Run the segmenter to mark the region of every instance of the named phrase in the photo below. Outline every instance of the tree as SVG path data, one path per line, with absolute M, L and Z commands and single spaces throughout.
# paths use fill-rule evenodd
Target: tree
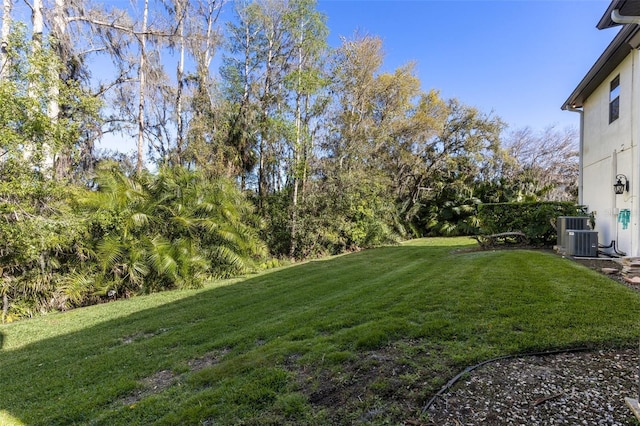
M 411 227 L 418 236 L 433 230 L 451 233 L 457 222 L 467 221 L 466 213 L 472 210 L 477 200 L 472 194 L 476 183 L 496 176 L 503 155 L 500 145 L 500 135 L 503 125 L 499 119 L 481 113 L 476 109 L 462 104 L 455 99 L 443 100 L 436 91 L 423 93 L 411 63 L 399 68 L 392 73 L 378 73 L 383 58 L 381 40 L 365 36 L 349 41 L 345 40 L 338 52 L 332 73 L 334 79 L 332 90 L 342 95 L 334 105 L 331 131 L 324 147 L 329 156 L 324 161 L 323 172 L 341 182 L 346 190 L 359 180 L 359 184 L 380 189 L 375 198 L 381 200 L 377 212 L 372 215 L 389 229 L 403 232 L 399 224 Z M 396 215 L 389 215 L 385 205 L 393 205 Z
M 577 197 L 578 160 L 577 135 L 575 129 L 560 130 L 552 126 L 537 133 L 527 127 L 511 132 L 508 136 L 504 146 L 517 163 L 505 173 L 505 177 L 513 187 L 518 188 L 519 196 L 514 197 L 514 202 L 526 199 L 538 199 L 546 201 L 575 201 Z
M 174 0 L 175 15 L 178 21 L 177 33 L 179 50 L 179 55 L 176 76 L 177 84 L 175 100 L 176 118 L 176 135 L 175 160 L 177 164 L 181 164 L 181 159 L 184 148 L 184 133 L 183 110 L 183 96 L 185 79 L 184 75 L 185 71 L 185 52 L 186 48 L 185 31 L 185 21 L 188 16 L 188 2 L 181 0 Z
M 285 80 L 292 67 L 292 58 L 293 40 L 286 21 L 290 8 L 289 2 L 267 0 L 246 4 L 239 4 L 237 24 L 229 26 L 230 51 L 231 55 L 226 56 L 222 74 L 225 80 L 226 97 L 237 105 L 229 119 L 229 145 L 235 146 L 238 152 L 244 154 L 240 157 L 251 161 L 252 157 L 245 154 L 249 150 L 254 150 L 257 169 L 256 184 L 259 206 L 262 207 L 267 194 L 282 188 L 283 166 L 286 150 L 286 142 L 291 132 L 291 123 L 288 119 L 286 99 Z M 248 166 L 243 169 L 251 170 Z
M 147 58 L 147 53 L 146 46 L 147 42 L 148 20 L 148 15 L 149 11 L 148 0 L 144 0 L 143 15 L 141 33 L 139 38 L 140 48 L 138 71 L 139 90 L 138 95 L 138 110 L 137 123 L 138 127 L 137 138 L 137 157 L 136 170 L 138 174 L 142 172 L 144 160 L 143 156 L 145 123 L 145 106 L 146 78 L 147 72 L 146 68 Z
M 188 112 L 190 119 L 186 125 L 181 149 L 177 143 L 176 148 L 182 163 L 193 165 L 200 170 L 205 170 L 209 175 L 233 177 L 239 173 L 239 161 L 234 150 L 227 145 L 222 131 L 224 111 L 220 97 L 215 91 L 216 85 L 210 70 L 211 63 L 222 39 L 218 25 L 218 21 L 223 5 L 222 1 L 187 2 L 191 9 L 185 44 L 187 51 L 195 61 L 195 69 L 185 77 L 186 87 L 191 88 L 191 98 L 184 102 L 189 104 Z
M 373 104 L 375 125 L 373 131 L 377 141 L 376 156 L 386 174 L 390 177 L 392 193 L 399 205 L 399 211 L 405 221 L 409 221 L 415 206 L 422 193 L 431 183 L 439 167 L 434 150 L 438 135 L 443 132 L 449 110 L 446 101 L 442 100 L 436 90 L 425 93 L 421 91 L 419 81 L 413 74 L 413 64 L 397 69 L 393 74 L 384 74 L 379 76 Z
M 493 182 L 502 169 L 504 156 L 500 141 L 500 136 L 505 124 L 497 117 L 482 113 L 475 108 L 467 106 L 454 99 L 449 99 L 446 103 L 446 118 L 442 127 L 421 153 L 422 166 L 419 170 L 419 181 L 425 185 L 423 190 L 411 201 L 410 208 L 405 210 L 405 218 L 409 219 L 416 233 L 420 235 L 428 234 L 432 235 L 466 233 L 473 229 L 473 218 L 469 217 L 474 205 L 480 201 L 475 194 L 476 188 L 486 182 Z
M 378 71 L 383 61 L 382 42 L 380 38 L 367 36 L 358 36 L 353 40 L 343 39 L 342 46 L 338 49 L 330 71 L 333 78 L 331 89 L 334 93 L 339 93 L 331 112 L 329 122 L 334 124 L 329 129 L 330 133 L 326 139 L 324 148 L 328 151 L 338 170 L 349 171 L 372 163 L 373 146 L 374 140 L 369 136 L 373 130 L 373 116 L 370 102 L 375 96 L 375 75 Z
M 90 40 L 91 48 L 85 53 L 105 52 L 109 54 L 117 71 L 114 79 L 100 84 L 94 95 L 104 98 L 111 108 L 105 123 L 108 127 L 106 131 L 121 131 L 129 130 L 136 140 L 136 169 L 141 172 L 145 164 L 144 154 L 148 143 L 155 142 L 162 153 L 167 151 L 167 120 L 165 114 L 156 114 L 157 120 L 151 123 L 148 102 L 149 98 L 165 100 L 168 86 L 162 83 L 166 77 L 159 55 L 160 46 L 168 39 L 174 36 L 174 32 L 165 18 L 167 15 L 151 8 L 148 0 L 144 0 L 142 6 L 142 16 L 136 21 L 130 16 L 128 11 L 115 8 L 86 7 L 82 3 L 75 6 L 73 15 L 69 15 L 66 21 L 85 25 L 88 29 L 85 38 Z M 158 12 L 150 18 L 152 11 Z M 161 93 L 153 93 L 156 88 Z
M 329 90 L 340 95 L 331 99 L 326 118 L 328 130 L 323 136 L 320 147 L 326 155 L 317 161 L 314 179 L 310 183 L 304 206 L 300 206 L 299 231 L 292 235 L 297 258 L 324 252 L 332 253 L 372 246 L 393 240 L 394 234 L 398 230 L 394 202 L 389 190 L 391 183 L 377 156 L 381 140 L 376 133 L 376 126 L 372 103 L 377 89 L 377 71 L 382 62 L 381 40 L 373 37 L 363 37 L 353 40 L 345 40 L 332 59 L 329 74 L 333 76 Z
M 327 48 L 326 41 L 328 31 L 322 15 L 315 10 L 315 1 L 305 0 L 300 0 L 293 3 L 293 9 L 286 17 L 287 25 L 290 29 L 294 43 L 294 50 L 296 54 L 296 62 L 294 71 L 287 77 L 287 83 L 293 92 L 294 102 L 295 138 L 291 144 L 291 164 L 289 168 L 289 172 L 292 189 L 290 228 L 291 237 L 289 255 L 292 259 L 295 255 L 298 214 L 298 203 L 300 187 L 305 188 L 308 170 L 308 159 L 312 149 L 312 142 L 311 121 L 318 112 L 311 104 L 315 95 L 320 91 L 325 84 L 326 79 L 322 78 L 321 57 Z M 324 102 L 320 99 L 316 105 Z
M 26 3 L 32 14 L 30 25 L 31 32 L 32 66 L 30 81 L 30 94 L 41 102 L 46 102 L 48 114 L 52 122 L 60 121 L 62 125 L 57 128 L 63 131 L 70 122 L 77 123 L 83 113 L 76 108 L 80 104 L 72 98 L 81 96 L 84 100 L 85 117 L 81 131 L 73 125 L 75 137 L 71 138 L 51 133 L 47 142 L 40 148 L 40 152 L 30 152 L 29 155 L 38 155 L 41 160 L 41 167 L 46 168 L 57 179 L 76 179 L 93 164 L 93 141 L 99 137 L 101 124 L 96 119 L 95 111 L 100 96 L 104 93 L 101 89 L 94 93 L 93 105 L 89 107 L 90 81 L 91 74 L 86 65 L 86 58 L 90 55 L 108 48 L 99 45 L 100 33 L 92 23 L 100 21 L 95 17 L 105 15 L 84 2 L 73 0 L 57 0 L 47 3 L 40 0 L 35 0 L 32 4 Z M 5 8 L 3 31 L 9 31 L 11 24 L 11 8 Z M 114 19 L 109 25 L 117 27 L 119 22 Z M 5 53 L 7 53 L 7 44 L 5 39 Z M 4 71 L 9 72 L 5 62 Z M 108 19 L 100 23 L 105 26 Z M 109 37 L 103 37 L 111 39 L 109 45 L 115 41 Z M 52 74 L 45 77 L 44 73 Z M 43 94 L 44 89 L 49 93 Z

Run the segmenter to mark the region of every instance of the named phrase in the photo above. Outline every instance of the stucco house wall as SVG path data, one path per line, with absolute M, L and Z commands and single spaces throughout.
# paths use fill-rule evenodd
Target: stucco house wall
M 639 222 L 636 191 L 638 179 L 638 156 L 636 128 L 634 119 L 637 115 L 636 107 L 638 103 L 636 89 L 640 83 L 638 64 L 638 50 L 633 50 L 604 80 L 583 103 L 584 135 L 582 145 L 583 182 L 584 188 L 582 201 L 595 216 L 595 228 L 598 232 L 600 244 L 606 245 L 615 240 L 619 250 L 634 256 L 638 255 L 637 235 Z M 620 91 L 619 118 L 609 124 L 610 83 L 618 74 L 620 78 Z M 624 174 L 630 182 L 630 190 L 621 195 L 615 195 L 612 188 L 618 174 Z M 618 221 L 618 213 L 624 209 L 629 209 L 631 213 L 631 220 L 626 229 Z

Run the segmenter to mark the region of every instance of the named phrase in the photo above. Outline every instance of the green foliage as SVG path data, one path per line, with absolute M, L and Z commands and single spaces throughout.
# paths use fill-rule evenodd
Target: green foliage
M 291 191 L 287 189 L 276 193 L 268 195 L 263 201 L 262 214 L 265 218 L 265 225 L 261 233 L 262 239 L 264 240 L 272 254 L 278 256 L 285 256 L 290 253 L 291 235 L 290 219 L 291 199 Z M 255 200 L 256 204 L 258 204 L 258 200 Z
M 5 243 L 0 255 L 2 278 L 1 294 L 5 297 L 3 316 L 5 320 L 52 309 L 66 309 L 87 304 L 105 298 L 124 297 L 174 288 L 199 287 L 208 279 L 232 276 L 254 270 L 267 251 L 258 236 L 259 220 L 255 217 L 252 206 L 232 182 L 224 179 L 211 180 L 183 168 L 161 169 L 158 173 L 128 176 L 111 163 L 104 163 L 93 183 L 94 187 L 91 191 L 60 184 L 14 161 L 5 161 L 0 169 L 0 236 Z
M 41 173 L 32 170 L 29 165 L 13 159 L 0 163 L 0 239 L 4 242 L 0 254 L 0 274 L 2 278 L 0 293 L 6 298 L 3 308 L 3 322 L 50 309 L 65 309 L 79 305 L 78 300 L 71 288 L 62 285 L 67 276 L 82 259 L 85 251 L 82 239 L 82 223 L 70 208 L 70 198 L 74 193 L 73 188 L 43 177 Z
M 476 192 L 481 200 L 486 203 L 531 203 L 540 201 L 544 201 L 547 194 L 556 187 L 549 185 L 542 186 L 526 169 L 515 176 L 508 178 L 502 176 L 494 180 L 481 182 L 476 186 Z
M 448 236 L 471 235 L 477 233 L 478 228 L 477 207 L 481 202 L 478 198 L 474 197 L 472 189 L 460 182 L 444 185 L 432 198 L 423 201 L 413 221 L 413 229 L 417 231 L 418 235 L 439 236 Z
M 85 90 L 77 80 L 60 78 L 64 65 L 49 44 L 34 49 L 33 42 L 27 42 L 24 26 L 17 24 L 6 47 L 10 60 L 6 80 L 0 81 L 0 147 L 3 157 L 26 161 L 38 169 L 47 177 L 72 178 L 74 172 L 78 173 L 82 160 L 82 145 L 87 142 L 84 138 L 97 126 L 98 114 L 101 102 Z
M 313 257 L 324 254 L 335 254 L 397 242 L 402 229 L 396 216 L 395 207 L 388 197 L 386 181 L 383 177 L 355 172 L 344 173 L 317 183 L 301 208 L 296 246 L 298 250 L 296 257 Z
M 77 164 L 60 162 L 61 157 L 71 158 L 80 141 L 81 128 L 96 116 L 98 103 L 79 88 L 77 82 L 58 80 L 63 65 L 48 45 L 37 48 L 27 40 L 24 26 L 16 25 L 5 48 L 10 62 L 5 63 L 6 79 L 0 81 L 0 204 L 0 237 L 3 241 L 0 259 L 2 282 L 0 290 L 3 297 L 3 321 L 31 315 L 36 312 L 79 306 L 87 300 L 87 293 L 75 278 L 75 271 L 87 257 L 88 253 L 84 243 L 82 222 L 71 208 L 71 202 L 80 188 L 51 178 L 67 176 Z M 51 106 L 54 102 L 65 113 L 53 116 Z
M 532 243 L 548 245 L 553 243 L 557 237 L 556 232 L 552 224 L 558 216 L 576 216 L 582 214 L 581 209 L 573 203 L 567 202 L 539 202 L 535 203 L 508 203 L 482 204 L 478 206 L 478 217 L 480 225 L 480 232 L 484 234 L 492 234 L 504 232 L 519 231 L 523 232 Z
M 92 239 L 94 243 L 97 263 L 95 273 L 98 290 L 103 294 L 112 289 L 120 296 L 175 288 L 200 287 L 208 277 L 225 277 L 246 272 L 253 268 L 253 260 L 259 260 L 264 253 L 264 248 L 254 227 L 258 223 L 253 214 L 251 206 L 232 183 L 224 179 L 208 180 L 200 174 L 179 167 L 161 169 L 158 173 L 128 176 L 115 167 L 108 165 L 99 172 L 95 182 L 97 190 L 88 194 L 81 202 L 88 215 Z

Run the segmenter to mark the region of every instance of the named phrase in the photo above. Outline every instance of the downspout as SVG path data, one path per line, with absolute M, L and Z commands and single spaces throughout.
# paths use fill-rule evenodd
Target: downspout
M 635 149 L 635 167 L 632 166 L 631 174 L 632 184 L 630 190 L 631 207 L 634 219 L 631 226 L 632 232 L 630 242 L 631 246 L 628 252 L 630 256 L 637 256 L 639 251 L 639 240 L 640 234 L 639 230 L 640 222 L 640 209 L 638 205 L 638 188 L 640 188 L 637 184 L 638 180 L 638 165 L 640 165 L 640 148 L 638 144 L 637 134 L 638 130 L 638 124 L 636 120 L 631 120 L 630 138 L 632 154 Z M 633 49 L 631 53 L 632 57 L 631 88 L 631 116 L 636 118 L 638 106 L 636 100 L 637 95 L 636 74 L 638 50 Z
M 611 233 L 612 231 L 611 239 L 615 240 L 618 247 L 620 246 L 618 240 L 618 212 L 616 195 L 614 191 L 610 189 L 611 199 L 611 218 L 610 216 L 611 224 Z M 614 149 L 611 156 L 611 176 L 610 181 L 615 183 L 615 178 L 617 175 L 617 171 L 618 167 L 617 162 L 617 151 Z
M 579 164 L 578 187 L 578 205 L 584 205 L 583 196 L 583 166 L 584 162 L 583 155 L 584 131 L 584 113 L 583 109 L 572 107 L 574 106 L 568 106 L 567 109 L 569 111 L 579 113 L 580 117 L 579 140 Z

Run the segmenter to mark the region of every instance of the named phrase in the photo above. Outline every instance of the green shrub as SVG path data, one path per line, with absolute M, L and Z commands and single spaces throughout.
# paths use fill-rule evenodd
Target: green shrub
M 532 202 L 530 203 L 506 203 L 482 204 L 478 206 L 478 217 L 480 225 L 480 234 L 494 234 L 504 232 L 521 231 L 528 237 L 531 243 L 536 244 L 548 245 L 553 244 L 557 237 L 556 231 L 553 224 L 558 216 L 571 216 L 584 215 L 581 208 L 570 202 Z
M 257 220 L 253 214 L 253 207 L 231 180 L 206 178 L 203 174 L 178 167 L 161 169 L 154 174 L 127 175 L 114 164 L 104 164 L 95 177 L 96 189 L 78 201 L 89 221 L 90 239 L 95 251 L 95 265 L 91 273 L 98 277 L 95 292 L 101 294 L 112 292 L 118 297 L 177 288 L 201 287 L 207 279 L 234 276 L 254 270 L 256 262 L 264 258 L 265 251 L 263 242 L 257 236 Z

